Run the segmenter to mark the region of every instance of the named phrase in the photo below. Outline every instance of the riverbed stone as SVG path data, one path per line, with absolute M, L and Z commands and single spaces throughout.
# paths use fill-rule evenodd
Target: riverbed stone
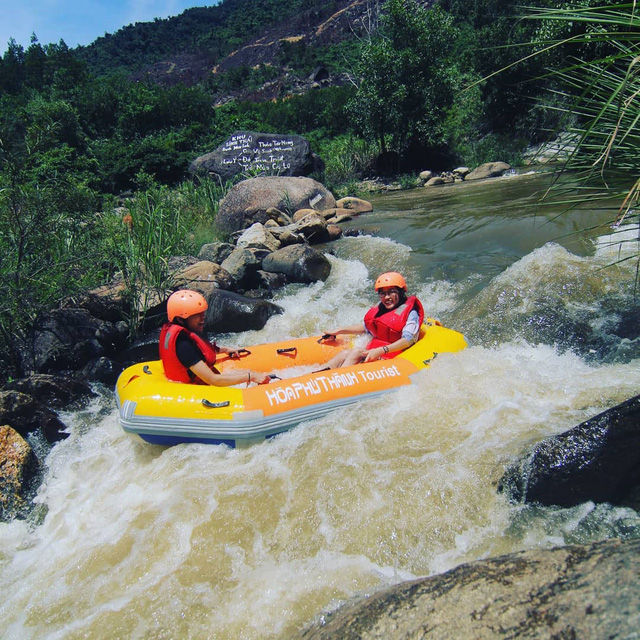
M 270 254 L 263 261 L 263 269 L 271 272 L 284 274 L 290 282 L 296 282 L 308 284 L 319 280 L 324 281 L 328 278 L 331 270 L 330 262 L 323 253 L 307 245 L 290 245 Z
M 566 546 L 547 550 L 535 549 L 461 565 L 446 573 L 403 583 L 358 600 L 324 617 L 298 635 L 298 639 L 313 640 L 376 640 L 426 638 L 435 640 L 509 638 L 637 638 L 640 627 L 640 590 L 637 586 L 637 578 L 640 573 L 640 539 L 623 540 L 614 539 L 587 545 Z
M 33 374 L 7 383 L 3 386 L 3 391 L 14 391 L 33 396 L 50 408 L 57 409 L 67 408 L 70 404 L 87 400 L 96 396 L 90 385 L 84 380 L 76 377 L 47 374 Z
M 640 395 L 601 413 L 563 433 L 541 441 L 508 468 L 499 483 L 498 490 L 507 493 L 513 501 L 568 507 L 590 501 L 626 505 L 630 495 L 635 495 L 640 483 Z
M 58 418 L 57 414 L 31 395 L 15 391 L 0 391 L 0 424 L 10 426 L 23 437 L 35 431 L 40 431 L 48 442 L 52 443 L 68 437 L 66 425 Z
M 271 216 L 266 212 L 272 208 L 292 212 L 302 208 L 321 209 L 335 207 L 335 198 L 324 185 L 308 177 L 281 177 L 269 176 L 244 180 L 233 187 L 221 202 L 216 219 L 217 226 L 222 232 L 229 234 L 248 227 L 257 222 L 264 224 Z
M 233 291 L 237 289 L 237 281 L 234 275 L 221 265 L 205 260 L 201 260 L 186 266 L 174 273 L 173 278 L 174 289 L 190 289 L 198 291 L 206 296 L 212 291 L 218 288 Z
M 502 176 L 503 174 L 511 169 L 511 165 L 504 162 L 489 162 L 481 165 L 469 173 L 465 177 L 465 181 L 470 181 Z
M 217 290 L 207 296 L 208 307 L 205 318 L 205 331 L 214 333 L 238 332 L 262 329 L 270 317 L 283 313 L 283 308 L 267 300 L 252 298 L 228 291 Z
M 373 206 L 371 202 L 355 197 L 349 196 L 339 199 L 336 203 L 336 208 L 341 208 L 348 209 L 351 214 L 373 212 Z

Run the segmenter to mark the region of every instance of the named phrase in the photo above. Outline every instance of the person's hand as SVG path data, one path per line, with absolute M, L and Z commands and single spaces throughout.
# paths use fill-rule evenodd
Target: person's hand
M 264 384 L 268 384 L 271 380 L 271 376 L 268 374 L 257 372 L 250 372 L 249 376 L 249 380 L 256 383 L 261 385 Z
M 369 362 L 376 361 L 382 358 L 385 353 L 384 347 L 379 347 L 367 351 L 367 353 L 364 362 Z

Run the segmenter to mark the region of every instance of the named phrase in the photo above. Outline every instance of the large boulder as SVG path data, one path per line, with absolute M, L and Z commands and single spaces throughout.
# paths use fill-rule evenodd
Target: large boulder
M 242 131 L 236 131 L 212 152 L 197 158 L 190 164 L 190 170 L 193 174 L 206 172 L 223 180 L 229 180 L 240 174 L 254 173 L 259 172 L 264 175 L 293 176 L 307 176 L 316 171 L 321 171 L 325 164 L 311 149 L 309 142 L 302 137 L 295 135 L 284 135 Z
M 260 177 L 242 181 L 233 187 L 221 202 L 216 219 L 217 227 L 225 233 L 229 234 L 248 227 L 257 222 L 265 224 L 270 217 L 269 209 L 287 210 L 293 212 L 302 208 L 325 209 L 335 207 L 335 197 L 322 184 L 310 178 L 302 177 Z
M 262 266 L 265 271 L 284 274 L 289 282 L 293 282 L 309 284 L 318 281 L 325 281 L 329 276 L 331 269 L 330 262 L 323 253 L 307 245 L 296 244 L 285 247 L 266 256 L 262 262 Z
M 509 164 L 502 162 L 489 162 L 481 165 L 469 173 L 465 177 L 466 181 L 482 179 L 501 176 L 507 171 L 511 170 L 511 166 Z
M 238 332 L 262 329 L 271 316 L 283 313 L 283 309 L 277 305 L 266 300 L 251 298 L 227 291 L 219 290 L 207 295 L 208 307 L 205 319 L 205 331 L 215 333 Z
M 507 493 L 513 500 L 569 507 L 588 501 L 625 504 L 628 497 L 633 495 L 640 483 L 640 395 L 632 399 L 597 415 L 564 433 L 544 440 L 536 444 L 531 451 L 511 465 L 499 483 L 499 490 Z
M 615 539 L 588 545 L 577 545 L 545 550 L 537 549 L 461 565 L 443 574 L 402 583 L 346 606 L 334 613 L 328 614 L 297 636 L 309 640 L 327 640 L 337 638 L 341 640 L 423 638 L 448 640 L 452 638 L 637 638 L 640 627 L 640 591 L 636 583 L 640 570 L 640 539 L 622 540 Z

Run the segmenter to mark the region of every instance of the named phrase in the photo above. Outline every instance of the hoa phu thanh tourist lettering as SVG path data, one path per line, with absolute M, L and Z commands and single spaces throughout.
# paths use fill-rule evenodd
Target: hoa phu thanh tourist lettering
M 343 388 L 356 386 L 365 383 L 380 379 L 401 376 L 400 372 L 395 365 L 388 365 L 378 369 L 343 372 L 337 371 L 331 374 L 319 375 L 311 379 L 273 388 L 265 387 L 264 391 L 271 407 L 306 397 L 314 396 Z
M 289 138 L 260 138 L 248 133 L 234 134 L 222 145 L 221 149 L 223 156 L 222 165 L 240 165 L 243 171 L 262 171 L 270 173 L 283 173 L 292 167 L 290 156 L 294 148 L 294 141 Z

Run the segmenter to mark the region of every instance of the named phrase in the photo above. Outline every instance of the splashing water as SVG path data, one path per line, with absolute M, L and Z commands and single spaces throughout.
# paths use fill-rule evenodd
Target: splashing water
M 599 239 L 590 255 L 578 255 L 548 241 L 516 258 L 495 276 L 470 268 L 457 280 L 427 276 L 415 255 L 425 248 L 362 235 L 337 242 L 333 249 L 331 277 L 324 283 L 288 287 L 276 301 L 285 310 L 259 331 L 224 337 L 220 342 L 240 345 L 312 334 L 358 321 L 375 300 L 371 290 L 376 273 L 396 267 L 406 273 L 410 289 L 420 296 L 428 313 L 465 332 L 471 344 L 464 352 L 440 355 L 412 386 L 305 423 L 263 444 L 244 450 L 194 444 L 166 448 L 150 445 L 121 431 L 110 389 L 88 410 L 64 416 L 72 434 L 48 456 L 45 481 L 38 494 L 38 520 L 0 525 L 0 582 L 4 596 L 0 608 L 4 638 L 286 638 L 317 616 L 357 594 L 366 594 L 396 582 L 449 569 L 463 562 L 527 548 L 640 535 L 640 518 L 634 510 L 587 503 L 568 510 L 510 504 L 495 488 L 507 464 L 534 442 L 562 431 L 638 393 L 640 386 L 640 356 L 615 331 L 610 308 L 633 310 L 631 263 L 603 269 L 612 260 L 607 238 Z M 609 355 L 608 359 L 589 357 L 591 347 Z

